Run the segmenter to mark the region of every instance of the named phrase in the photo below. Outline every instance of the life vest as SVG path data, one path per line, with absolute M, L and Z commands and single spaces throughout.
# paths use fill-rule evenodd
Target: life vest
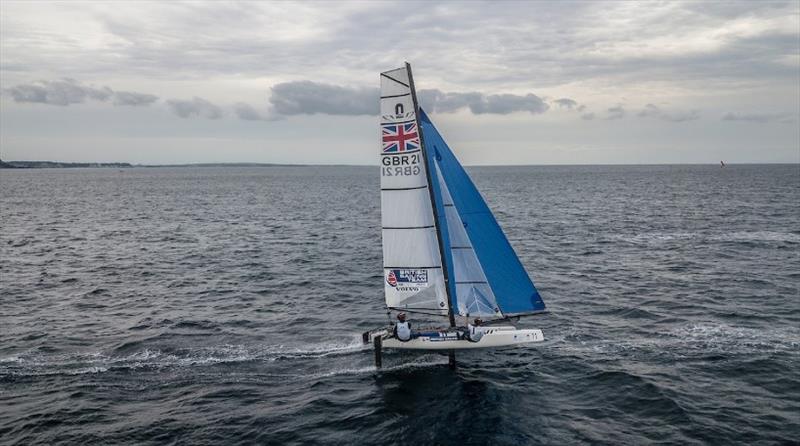
M 410 326 L 408 322 L 397 322 L 395 326 L 395 333 L 397 337 L 400 341 L 407 341 L 411 339 L 411 331 Z
M 474 342 L 478 342 L 482 338 L 484 334 L 483 327 L 473 325 L 468 323 L 467 328 L 468 328 L 467 332 L 468 340 Z

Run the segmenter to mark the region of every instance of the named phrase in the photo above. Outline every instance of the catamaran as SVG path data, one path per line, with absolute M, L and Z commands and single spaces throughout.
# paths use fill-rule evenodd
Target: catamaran
M 449 327 L 415 331 L 410 340 L 401 341 L 388 329 L 378 329 L 363 333 L 364 343 L 375 342 L 376 362 L 380 366 L 380 348 L 447 350 L 495 347 L 544 341 L 543 332 L 538 329 L 518 329 L 509 322 L 521 316 L 542 313 L 545 309 L 544 302 L 483 198 L 429 117 L 418 105 L 410 64 L 381 73 L 380 123 L 381 135 L 381 198 L 384 284 L 387 311 L 421 313 L 449 318 Z M 456 325 L 456 317 L 489 319 L 489 323 L 482 329 L 484 334 L 476 343 L 463 334 L 464 329 Z

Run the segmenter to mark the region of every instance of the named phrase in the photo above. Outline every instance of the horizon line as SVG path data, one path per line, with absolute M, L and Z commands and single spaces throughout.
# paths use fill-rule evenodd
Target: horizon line
M 9 164 L 16 163 L 41 163 L 64 164 L 92 164 L 127 165 L 131 167 L 189 167 L 193 166 L 200 167 L 226 166 L 235 167 L 380 167 L 380 163 L 368 164 L 326 163 L 286 163 L 264 162 L 238 161 L 214 162 L 190 162 L 161 164 L 157 163 L 137 163 L 122 161 L 65 161 L 43 160 L 0 160 L 0 162 Z M 673 165 L 720 165 L 719 161 L 710 161 L 708 162 L 666 162 L 644 163 L 554 163 L 532 164 L 464 164 L 464 167 L 535 167 L 558 166 L 642 166 Z M 725 165 L 757 165 L 761 164 L 770 165 L 784 164 L 789 165 L 800 164 L 800 161 L 780 161 L 734 162 L 725 162 Z

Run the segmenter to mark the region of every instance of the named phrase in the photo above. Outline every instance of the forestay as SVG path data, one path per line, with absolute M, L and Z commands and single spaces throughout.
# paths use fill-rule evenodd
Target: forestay
M 380 112 L 381 140 L 381 200 L 384 279 L 386 303 L 388 308 L 433 312 L 439 314 L 447 314 L 449 305 L 428 179 L 408 68 L 405 67 L 381 73 L 381 107 Z

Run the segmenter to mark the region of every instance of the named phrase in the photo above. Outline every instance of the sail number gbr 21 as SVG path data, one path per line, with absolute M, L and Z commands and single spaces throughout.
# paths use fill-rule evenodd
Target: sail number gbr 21
M 391 154 L 393 155 L 384 154 L 381 161 L 382 165 L 382 176 L 415 176 L 420 174 L 420 152 L 409 154 Z

